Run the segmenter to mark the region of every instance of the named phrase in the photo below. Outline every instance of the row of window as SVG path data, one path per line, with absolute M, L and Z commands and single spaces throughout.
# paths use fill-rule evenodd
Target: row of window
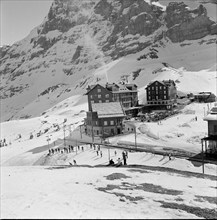
M 155 99 L 157 100 L 160 99 L 161 99 L 161 97 L 159 98 L 159 96 L 153 96 L 155 97 L 148 96 L 149 101 L 150 100 L 153 99 L 151 100 Z M 165 99 L 167 99 L 167 96 L 165 95 L 162 97 Z
M 94 135 L 102 135 L 102 130 L 97 129 L 93 129 L 94 130 L 92 131 L 92 129 L 88 129 L 87 130 L 88 134 L 90 134 L 91 136 L 92 132 L 93 132 Z M 114 129 L 104 129 L 103 133 L 107 135 L 110 134 L 114 135 L 115 134 Z
M 148 91 L 149 96 L 151 93 L 154 94 L 156 93 L 157 95 L 158 91 L 157 91 L 154 93 L 150 91 Z M 160 91 L 159 94 L 162 94 L 162 92 L 165 94 L 166 94 L 166 90 L 163 91 Z
M 97 95 L 98 98 L 102 98 L 102 95 L 100 94 Z M 105 94 L 105 98 L 109 98 L 109 94 Z M 93 99 L 93 95 L 90 95 L 90 98 Z
M 150 102 L 147 103 L 150 104 L 168 104 L 170 102 L 166 101 L 157 101 L 159 102 L 154 101 L 150 101 Z
M 98 102 L 94 102 L 94 100 L 91 100 L 91 104 L 96 103 L 102 103 L 102 100 L 98 100 Z M 111 102 L 109 100 L 105 100 L 106 104 L 107 103 Z
M 127 108 L 132 107 L 131 103 L 124 103 L 121 105 L 125 108 Z
M 111 121 L 107 120 L 109 121 L 104 121 L 103 124 L 105 126 L 110 126 L 108 125 L 112 126 L 116 124 L 115 123 L 114 120 L 109 120 Z M 96 121 L 87 120 L 87 124 L 90 125 L 97 126 L 100 124 L 98 123 L 100 122 Z
M 157 91 L 158 87 L 151 86 L 153 87 L 148 87 L 148 90 L 152 90 L 150 89 L 154 90 L 156 88 Z M 162 89 L 166 90 L 166 87 L 164 86 L 159 86 L 160 91 Z

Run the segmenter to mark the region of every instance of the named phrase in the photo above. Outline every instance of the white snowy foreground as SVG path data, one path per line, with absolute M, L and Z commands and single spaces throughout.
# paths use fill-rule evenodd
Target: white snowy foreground
M 208 163 L 204 165 L 205 176 L 202 172 L 202 164 L 184 159 L 174 158 L 170 161 L 168 156 L 159 155 L 143 152 L 128 152 L 127 167 L 114 168 L 103 166 L 107 164 L 110 156 L 116 163 L 118 157 L 122 158 L 122 149 L 101 147 L 102 155 L 97 155 L 96 151 L 88 145 L 83 145 L 84 151 L 80 149 L 70 153 L 56 153 L 50 156 L 47 155 L 49 148 L 64 148 L 63 144 L 59 139 L 63 139 L 63 120 L 67 118 L 65 135 L 69 135 L 69 128 L 80 136 L 78 125 L 82 124 L 82 120 L 85 116 L 84 105 L 78 105 L 74 108 L 60 108 L 73 101 L 73 97 L 48 111 L 49 112 L 43 116 L 25 120 L 18 120 L 1 123 L 1 139 L 6 138 L 8 146 L 0 148 L 1 166 L 1 218 L 126 218 L 217 218 L 217 203 L 216 199 L 217 185 L 217 165 Z M 211 107 L 206 104 L 193 103 L 185 107 L 180 114 L 162 121 L 162 126 L 155 123 L 137 123 L 137 144 L 147 144 L 153 147 L 176 149 L 197 153 L 201 151 L 200 140 L 207 132 L 207 122 L 203 121 L 204 113 Z M 134 144 L 134 134 L 127 135 L 109 139 L 110 143 L 126 142 Z M 36 138 L 36 133 L 48 128 L 48 132 Z M 60 124 L 60 130 L 56 132 L 53 123 Z M 69 163 L 73 164 L 73 160 L 77 161 L 78 166 L 69 166 Z M 35 138 L 29 140 L 31 132 Z M 48 136 L 50 139 L 49 146 L 47 140 Z M 198 121 L 193 120 L 197 115 Z M 18 133 L 22 136 L 19 140 Z
M 216 179 L 208 177 L 203 178 L 184 173 L 178 173 L 170 171 L 165 171 L 135 168 L 112 168 L 108 167 L 104 168 L 71 167 L 63 168 L 31 166 L 33 167 L 1 167 L 1 218 L 51 218 L 55 219 L 62 218 L 162 218 L 203 218 L 210 217 L 214 218 L 216 214 Z

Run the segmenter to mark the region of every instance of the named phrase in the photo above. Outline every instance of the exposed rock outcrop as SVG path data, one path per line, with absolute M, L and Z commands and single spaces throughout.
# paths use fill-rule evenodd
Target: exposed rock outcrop
M 169 4 L 166 10 L 166 15 L 165 17 L 166 25 L 168 28 L 167 33 L 166 31 L 166 36 L 171 39 L 172 42 L 181 42 L 185 40 L 194 40 L 199 39 L 206 36 L 210 34 L 215 34 L 217 30 L 217 28 L 215 22 L 209 19 L 207 15 L 207 11 L 205 7 L 201 5 L 196 9 L 192 10 L 189 10 L 186 4 L 182 3 L 174 2 Z

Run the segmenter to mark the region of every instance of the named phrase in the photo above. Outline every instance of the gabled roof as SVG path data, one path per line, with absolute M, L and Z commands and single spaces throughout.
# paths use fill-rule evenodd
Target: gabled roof
M 146 87 L 147 88 L 156 82 L 157 82 L 163 85 L 164 87 L 165 85 L 162 81 L 156 80 L 155 81 L 151 81 Z
M 206 140 L 217 141 L 217 135 L 210 135 L 210 136 L 202 138 L 202 140 Z
M 208 114 L 206 117 L 205 116 L 203 120 L 208 121 L 217 121 L 217 114 Z
M 213 107 L 210 111 L 211 114 L 217 114 L 217 106 L 215 107 Z
M 90 89 L 84 94 L 87 95 L 97 86 L 103 87 L 103 88 L 107 90 L 108 89 L 103 86 L 104 85 L 97 84 L 93 85 L 90 85 L 88 88 Z M 109 89 L 108 91 L 110 92 Z
M 147 88 L 156 82 L 157 82 L 163 85 L 163 86 L 167 86 L 167 87 L 171 85 L 172 84 L 176 85 L 174 84 L 176 83 L 172 80 L 165 80 L 159 81 L 161 80 L 154 80 L 156 81 L 152 81 L 146 86 L 145 90 Z
M 97 112 L 98 116 L 98 118 L 102 118 L 117 117 L 125 117 L 125 114 L 121 105 L 120 102 L 111 102 L 107 103 L 92 103 L 92 111 Z
M 110 90 L 114 92 L 129 91 L 137 91 L 135 90 L 131 90 L 132 86 L 133 87 L 137 88 L 137 85 L 135 84 L 122 84 L 118 83 L 120 84 L 112 83 L 114 84 L 106 84 L 106 88 L 110 91 Z M 119 89 L 117 91 L 113 89 L 115 88 L 115 87 Z

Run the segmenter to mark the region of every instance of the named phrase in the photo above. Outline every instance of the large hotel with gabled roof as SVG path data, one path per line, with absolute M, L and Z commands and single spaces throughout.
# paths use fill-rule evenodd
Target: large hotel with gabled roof
M 88 97 L 88 108 L 87 117 L 85 120 L 86 129 L 86 133 L 91 136 L 101 136 L 102 138 L 119 134 L 123 133 L 123 120 L 126 116 L 126 111 L 132 109 L 138 105 L 138 95 L 137 86 L 134 84 L 124 84 L 126 83 L 118 84 L 108 84 L 108 83 L 104 86 L 97 84 L 92 86 L 88 86 L 86 94 Z

